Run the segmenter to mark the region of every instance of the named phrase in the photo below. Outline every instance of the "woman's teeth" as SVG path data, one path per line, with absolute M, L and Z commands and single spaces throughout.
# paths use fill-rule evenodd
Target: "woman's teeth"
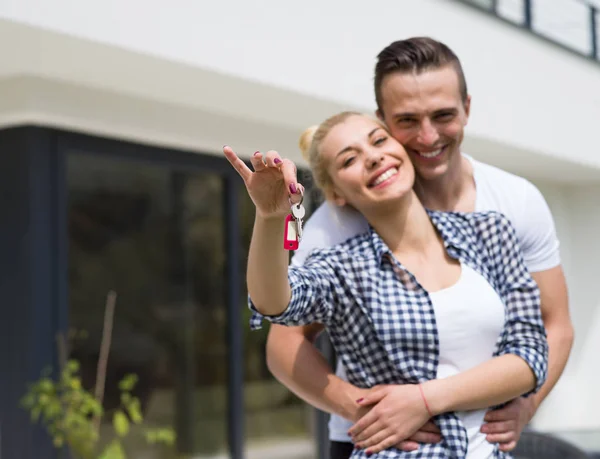
M 376 186 L 381 183 L 390 178 L 398 173 L 398 169 L 396 168 L 392 168 L 390 169 L 379 176 L 377 178 L 373 183 L 372 186 Z

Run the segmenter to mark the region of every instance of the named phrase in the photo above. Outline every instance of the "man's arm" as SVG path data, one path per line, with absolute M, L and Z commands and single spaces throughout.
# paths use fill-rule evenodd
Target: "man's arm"
M 484 424 L 481 431 L 487 434 L 487 440 L 491 443 L 500 443 L 500 449 L 504 451 L 510 451 L 515 448 L 521 431 L 530 421 L 543 401 L 552 390 L 562 374 L 568 360 L 574 339 L 574 331 L 570 317 L 568 302 L 568 291 L 562 267 L 560 265 L 550 269 L 531 274 L 540 289 L 542 316 L 546 330 L 549 350 L 548 371 L 547 380 L 537 393 L 526 399 L 521 398 L 516 400 L 501 410 L 490 411 L 486 414 L 485 421 L 489 424 Z
M 540 405 L 556 384 L 564 369 L 571 350 L 574 334 L 569 312 L 566 281 L 560 263 L 559 244 L 551 211 L 540 190 L 528 181 L 523 181 L 523 188 L 519 194 L 523 212 L 515 222 L 519 228 L 519 238 L 527 266 L 540 290 L 542 316 L 546 330 L 549 350 L 548 373 L 546 382 L 536 394 L 527 398 L 518 398 L 500 410 L 487 412 L 482 432 L 487 433 L 488 442 L 499 442 L 501 451 L 509 451 L 514 449 L 524 427 L 532 418 Z
M 549 364 L 547 380 L 540 390 L 531 400 L 533 408 L 529 421 L 537 409 L 553 388 L 562 374 L 570 354 L 574 337 L 574 332 L 569 312 L 568 293 L 565 277 L 560 263 L 559 244 L 554 221 L 549 207 L 540 190 L 529 182 L 525 182 L 525 188 L 522 195 L 523 215 L 522 219 L 525 223 L 522 248 L 529 271 L 540 288 L 542 317 L 547 334 L 547 339 L 549 346 Z
M 574 331 L 570 316 L 568 302 L 568 292 L 565 278 L 561 265 L 548 270 L 532 274 L 540 289 L 542 304 L 542 316 L 547 333 L 547 338 L 549 346 L 549 364 L 547 380 L 538 393 L 533 396 L 534 408 L 537 409 L 556 384 L 563 372 L 569 357 L 574 338 Z
M 314 345 L 317 336 L 323 329 L 322 324 L 314 324 L 298 327 L 293 327 L 271 324 L 266 347 L 268 368 L 279 381 L 304 401 L 323 411 L 340 416 L 351 421 L 357 421 L 370 411 L 372 407 L 363 407 L 357 402 L 375 389 L 360 389 L 335 375 L 327 361 Z M 428 422 L 409 439 L 398 443 L 396 447 L 405 451 L 412 451 L 418 449 L 420 443 L 436 443 L 442 440 L 439 430 L 435 424 Z M 390 416 L 395 412 L 394 405 L 389 403 Z M 384 415 L 383 420 L 387 421 Z
M 356 402 L 362 395 L 363 391 L 336 376 L 325 358 L 314 345 L 314 341 L 323 328 L 322 324 L 315 324 L 299 327 L 290 327 L 272 324 L 268 336 L 266 351 L 268 368 L 277 379 L 299 397 L 311 405 L 323 411 L 352 420 L 358 419 L 360 406 Z

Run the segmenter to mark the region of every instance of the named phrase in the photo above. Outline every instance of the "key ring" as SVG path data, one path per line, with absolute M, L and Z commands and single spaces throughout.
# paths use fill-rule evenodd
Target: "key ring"
M 298 208 L 302 205 L 303 201 L 303 190 L 304 189 L 300 188 L 301 200 L 296 204 L 292 203 L 291 197 L 288 198 L 289 204 L 290 202 L 290 207 L 295 206 Z

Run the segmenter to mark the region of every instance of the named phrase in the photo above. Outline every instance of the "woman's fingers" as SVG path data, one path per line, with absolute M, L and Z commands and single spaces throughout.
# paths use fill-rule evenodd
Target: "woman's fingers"
M 397 440 L 395 440 L 395 436 L 388 436 L 388 437 L 381 441 L 381 442 L 374 446 L 369 447 L 366 451 L 366 454 L 369 455 L 375 454 L 392 447 L 393 446 L 397 443 Z
M 254 170 L 254 171 L 259 172 L 265 169 L 267 167 L 266 166 L 264 162 L 262 153 L 260 151 L 256 151 L 251 158 L 250 161 Z
M 355 442 L 356 447 L 360 449 L 365 449 L 373 447 L 388 439 L 391 441 L 391 445 L 396 444 L 399 440 L 393 441 L 395 436 L 392 432 L 387 429 L 384 429 L 376 432 L 368 438 L 362 441 Z
M 299 203 L 304 192 L 304 188 L 297 180 L 297 169 L 294 163 L 290 160 L 281 158 L 277 151 L 271 150 L 264 154 L 257 150 L 250 160 L 254 172 L 260 172 L 270 168 L 274 169 L 281 173 L 287 190 L 293 203 Z M 224 146 L 223 150 L 226 157 L 242 178 L 247 183 L 252 176 L 253 172 L 237 155 L 230 146 Z
M 304 189 L 301 184 L 298 183 L 297 178 L 297 169 L 295 164 L 289 159 L 282 159 L 278 152 L 271 150 L 266 153 L 265 158 L 266 166 L 269 167 L 278 168 L 282 173 L 286 188 L 289 192 L 292 202 L 296 203 L 300 202 Z
M 293 199 L 293 203 L 299 201 L 300 197 L 304 191 L 302 186 L 298 183 L 297 178 L 297 170 L 295 164 L 291 161 L 287 159 L 283 159 L 281 164 L 280 169 L 283 175 L 284 180 L 286 187 L 289 191 L 290 195 L 297 195 L 299 199 Z
M 278 167 L 282 165 L 283 161 L 278 152 L 273 150 L 269 150 L 265 155 L 265 160 L 267 167 Z
M 252 176 L 252 172 L 247 166 L 236 154 L 231 147 L 227 146 L 223 146 L 223 151 L 226 157 L 230 163 L 242 178 L 245 182 Z

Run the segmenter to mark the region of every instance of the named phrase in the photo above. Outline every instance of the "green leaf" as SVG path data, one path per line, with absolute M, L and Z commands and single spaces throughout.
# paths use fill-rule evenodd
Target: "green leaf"
M 116 439 L 111 442 L 101 454 L 99 459 L 126 459 L 125 454 L 119 440 Z
M 138 399 L 132 399 L 126 407 L 129 415 L 133 423 L 137 424 L 141 424 L 143 421 L 143 417 L 141 413 L 141 408 L 140 403 Z
M 121 410 L 117 410 L 114 414 L 113 419 L 113 426 L 118 436 L 123 437 L 127 435 L 129 431 L 129 421 L 126 416 Z
M 45 407 L 46 411 L 45 411 L 47 416 L 51 418 L 58 417 L 61 413 L 63 409 L 62 405 L 58 399 L 53 399 L 49 401 L 49 402 Z
M 144 437 L 145 435 L 146 441 L 150 444 L 155 444 L 157 441 L 158 436 L 156 432 L 153 430 L 148 430 L 144 432 Z
M 53 438 L 53 443 L 56 448 L 58 448 L 62 447 L 64 443 L 64 439 L 60 436 L 57 436 Z
M 122 391 L 128 391 L 128 392 L 132 391 L 134 387 L 138 381 L 138 376 L 134 374 L 130 374 L 126 376 L 119 382 L 119 389 Z
M 37 422 L 41 413 L 41 408 L 36 406 L 37 407 L 33 407 L 31 411 L 31 419 L 33 422 Z
M 174 444 L 176 439 L 176 434 L 174 430 L 170 428 L 155 428 L 153 429 L 147 429 L 144 433 L 146 440 L 149 444 L 156 444 L 161 443 L 170 446 Z
M 80 365 L 78 361 L 74 360 L 69 360 L 68 364 L 67 365 L 67 370 L 71 373 L 76 373 L 79 371 Z
M 121 404 L 124 406 L 128 406 L 131 402 L 132 398 L 133 398 L 131 394 L 127 392 L 125 392 L 121 394 Z
M 70 380 L 70 385 L 69 383 L 70 389 L 71 389 L 76 391 L 81 390 L 82 386 L 80 378 L 75 377 Z
M 38 382 L 37 386 L 38 384 L 39 391 L 46 393 L 53 392 L 54 388 L 54 383 L 51 379 L 47 378 L 43 378 Z

